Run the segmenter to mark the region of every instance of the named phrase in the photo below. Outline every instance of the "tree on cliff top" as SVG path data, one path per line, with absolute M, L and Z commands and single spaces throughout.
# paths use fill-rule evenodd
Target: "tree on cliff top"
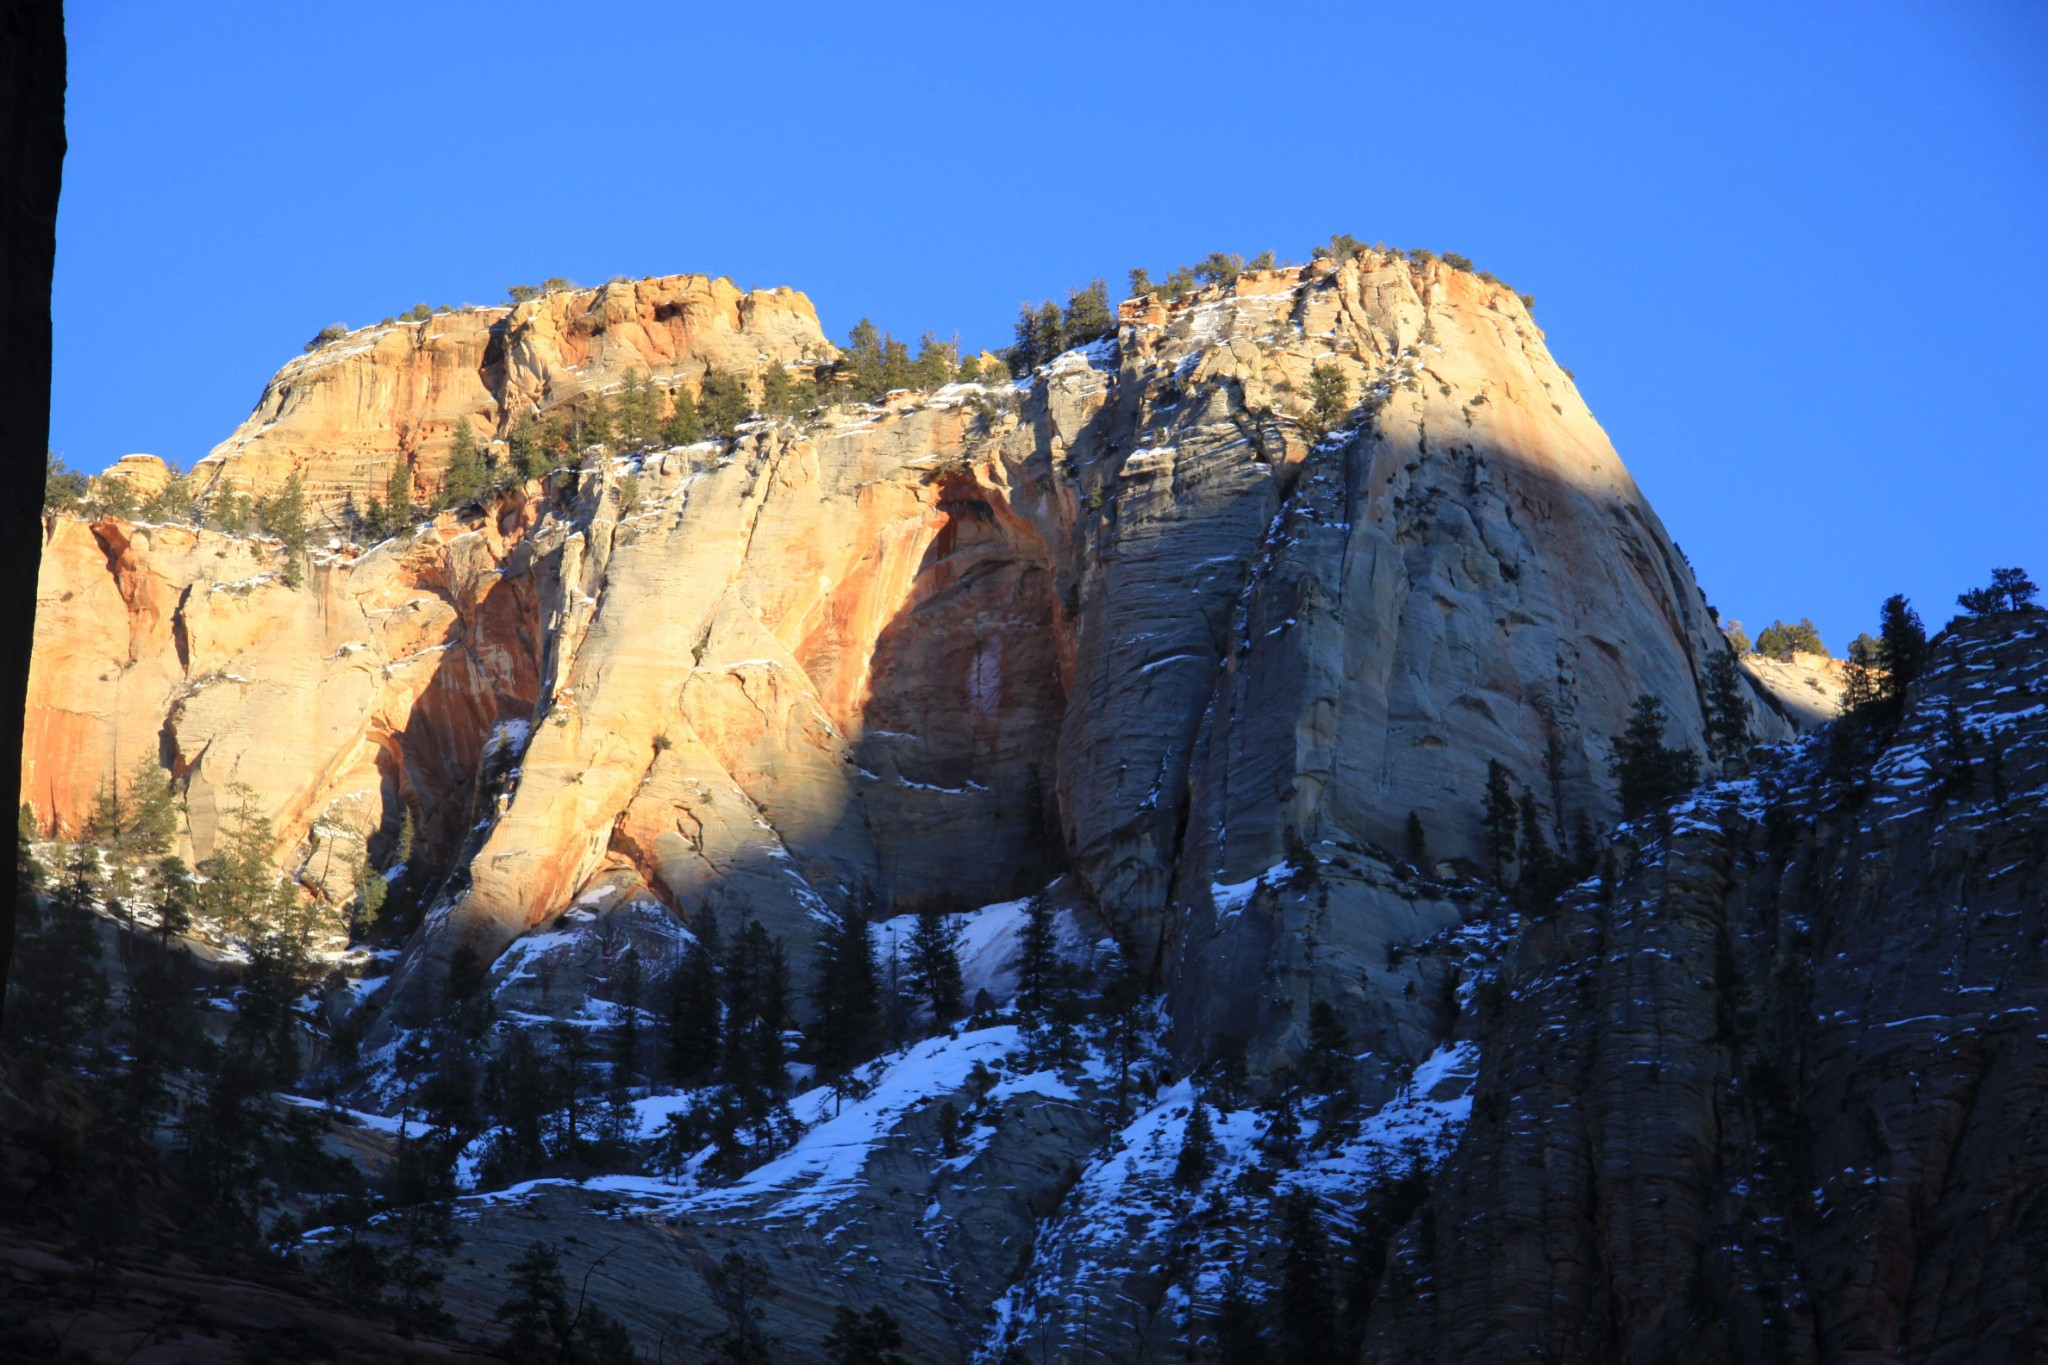
M 1788 625 L 1780 620 L 1774 620 L 1772 624 L 1759 633 L 1755 641 L 1755 652 L 1770 657 L 1788 661 L 1795 652 L 1818 654 L 1823 657 L 1831 657 L 1816 628 L 1809 618 L 1802 617 L 1796 625 Z
M 1989 587 L 1970 590 L 1958 596 L 1958 602 L 1969 614 L 1982 615 L 2005 611 L 2033 611 L 2038 588 L 2022 568 L 2012 567 L 1995 569 Z

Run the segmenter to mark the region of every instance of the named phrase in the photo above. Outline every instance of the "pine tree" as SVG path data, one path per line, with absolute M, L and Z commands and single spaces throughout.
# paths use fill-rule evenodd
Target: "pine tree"
M 842 1305 L 835 1310 L 834 1324 L 823 1343 L 829 1365 L 910 1365 L 909 1359 L 896 1349 L 904 1344 L 899 1322 L 880 1305 L 871 1307 L 864 1313 L 857 1313 L 849 1307 Z
M 750 414 L 751 406 L 744 383 L 739 376 L 708 369 L 701 382 L 698 398 L 699 412 L 707 430 L 722 439 L 730 439 L 738 427 Z
M 884 396 L 887 392 L 915 387 L 915 373 L 907 344 L 885 334 L 883 351 L 882 381 Z
M 1337 366 L 1328 362 L 1319 362 L 1312 367 L 1309 390 L 1310 406 L 1299 424 L 1305 439 L 1312 445 L 1319 443 L 1336 425 L 1349 407 L 1349 381 Z
M 1790 659 L 1795 652 L 1814 653 L 1826 658 L 1830 656 L 1816 628 L 1809 618 L 1802 617 L 1797 625 L 1788 625 L 1778 619 L 1758 634 L 1755 643 L 1756 652 L 1765 656 L 1781 659 Z
M 760 1118 L 769 1111 L 771 1098 L 787 1086 L 787 1060 L 783 1034 L 788 1025 L 788 970 L 782 947 L 757 920 L 750 920 L 730 946 L 723 974 L 727 1008 L 723 1077 L 739 1093 L 747 1118 Z
M 909 946 L 910 965 L 909 988 L 930 1006 L 935 1023 L 944 1026 L 959 1015 L 963 1004 L 964 985 L 958 953 L 962 932 L 954 918 L 942 913 L 935 907 L 928 906 L 919 912 Z
M 668 1017 L 670 1074 L 681 1084 L 694 1085 L 706 1083 L 716 1069 L 721 1049 L 722 1027 L 719 932 L 715 913 L 707 908 L 694 920 L 695 939 L 686 945 L 679 963 L 671 978 Z
M 453 432 L 438 507 L 444 510 L 460 508 L 475 500 L 484 490 L 488 482 L 488 473 L 473 429 L 467 418 L 457 418 Z
M 1247 1294 L 1246 1285 L 1238 1265 L 1233 1261 L 1225 1276 L 1221 1295 L 1209 1320 L 1209 1326 L 1214 1342 L 1213 1358 L 1225 1365 L 1265 1365 L 1271 1357 L 1259 1307 Z
M 1053 301 L 1047 300 L 1041 304 L 1035 319 L 1033 337 L 1035 364 L 1042 365 L 1059 356 L 1070 344 L 1064 333 L 1061 309 Z
M 280 577 L 288 588 L 298 588 L 303 580 L 303 561 L 308 549 L 309 540 L 303 486 L 295 470 L 287 478 L 279 493 L 263 502 L 257 513 L 266 530 L 280 541 L 285 561 Z
M 874 1055 L 881 1016 L 876 959 L 866 906 L 857 904 L 849 906 L 821 938 L 813 999 L 817 1009 L 815 1054 L 822 1069 L 831 1073 L 843 1073 Z
M 1308 1044 L 1304 1059 L 1308 1083 L 1311 1089 L 1327 1098 L 1341 1101 L 1349 1098 L 1354 1088 L 1355 1062 L 1349 1051 L 1348 1035 L 1330 1001 L 1318 1000 L 1311 1004 L 1308 1021 Z M 1326 1110 L 1341 1109 L 1341 1105 L 1326 1106 Z
M 1309 1190 L 1296 1188 L 1282 1201 L 1282 1270 L 1276 1305 L 1282 1358 L 1300 1365 L 1324 1365 L 1337 1360 L 1337 1329 L 1330 1246 L 1319 1202 Z
M 1736 763 L 1747 753 L 1751 742 L 1750 717 L 1741 670 L 1735 653 L 1731 650 L 1716 650 L 1707 662 L 1705 681 L 1705 735 L 1709 758 L 1724 765 Z
M 679 386 L 674 392 L 671 411 L 662 426 L 661 438 L 666 446 L 675 447 L 691 445 L 703 438 L 703 426 L 695 399 L 687 388 Z
M 1033 896 L 1028 904 L 1020 951 L 1017 1005 L 1020 1011 L 1029 1017 L 1042 1017 L 1052 1002 L 1060 975 L 1055 924 L 1053 912 L 1042 896 Z
M 168 776 L 155 760 L 146 757 L 138 761 L 124 783 L 118 777 L 107 780 L 97 795 L 87 823 L 92 838 L 112 856 L 137 861 L 153 860 L 166 854 L 176 833 L 178 814 L 175 795 Z
M 1486 834 L 1485 845 L 1492 862 L 1495 884 L 1505 885 L 1505 865 L 1513 856 L 1516 841 L 1518 809 L 1512 793 L 1506 768 L 1497 760 L 1489 758 L 1487 780 L 1482 810 L 1482 824 Z
M 762 411 L 769 416 L 783 417 L 791 415 L 794 410 L 791 397 L 792 387 L 787 370 L 780 365 L 771 364 L 763 371 L 763 384 Z
M 951 381 L 957 361 L 956 348 L 928 331 L 921 337 L 919 353 L 912 365 L 912 384 L 926 393 L 943 387 Z
M 1408 814 L 1406 828 L 1406 854 L 1408 862 L 1419 872 L 1428 873 L 1431 867 L 1425 828 L 1418 812 L 1412 809 Z
M 1663 742 L 1666 721 L 1663 706 L 1652 694 L 1641 694 L 1632 705 L 1630 718 L 1624 733 L 1615 742 L 1609 768 L 1618 783 L 1624 818 L 1633 819 L 1663 808 L 1698 781 L 1698 757 L 1692 750 L 1668 748 Z
M 1061 323 L 1062 338 L 1067 346 L 1083 345 L 1114 335 L 1116 325 L 1114 316 L 1109 307 L 1106 281 L 1098 278 L 1093 280 L 1084 289 L 1070 290 Z
M 1291 1167 L 1299 1161 L 1302 1128 L 1291 1087 L 1282 1085 L 1275 1093 L 1268 1107 L 1268 1123 L 1259 1140 L 1260 1147 L 1268 1163 L 1275 1168 Z
M 199 909 L 235 933 L 251 935 L 262 929 L 275 906 L 278 880 L 272 860 L 274 838 L 270 822 L 262 813 L 253 789 L 238 783 L 229 789 L 235 803 L 217 829 L 212 854 L 199 865 L 205 880 L 200 888 Z
M 1216 1150 L 1214 1130 L 1202 1098 L 1198 1093 L 1192 1103 L 1190 1115 L 1184 1130 L 1172 1177 L 1175 1184 L 1186 1189 L 1198 1188 L 1214 1169 Z
M 484 1181 L 491 1185 L 508 1184 L 541 1167 L 547 1161 L 547 1120 L 556 1108 L 557 1079 L 550 1058 L 544 1054 L 528 1030 L 512 1030 L 486 1071 L 485 1100 L 496 1125 L 483 1164 Z
M 1942 773 L 1938 786 L 1939 795 L 1945 800 L 1969 798 L 1974 788 L 1974 777 L 1967 733 L 1957 709 L 1952 702 L 1945 710 L 1943 718 L 1940 757 Z
M 638 453 L 652 448 L 660 434 L 661 425 L 658 415 L 658 396 L 643 373 L 633 369 L 626 374 L 617 407 L 617 428 L 622 447 L 628 453 Z
M 411 525 L 414 510 L 412 473 L 406 458 L 401 455 L 387 480 L 383 508 L 386 536 Z
M 29 1052 L 62 1065 L 82 1061 L 88 1042 L 107 1020 L 108 984 L 102 969 L 95 909 L 103 890 L 97 851 L 82 842 L 73 847 L 64 878 L 51 899 L 25 920 L 9 982 L 12 995 L 6 1013 L 9 1033 Z
M 643 982 L 642 966 L 637 949 L 629 943 L 618 956 L 607 976 L 608 995 L 618 1018 L 613 1035 L 614 1053 L 614 1088 L 630 1087 L 637 1072 L 640 1049 L 640 1005 Z
M 863 316 L 850 332 L 840 363 L 842 370 L 848 377 L 851 394 L 857 401 L 876 402 L 887 392 L 884 372 L 885 356 L 883 336 L 870 320 Z
M 1928 642 L 1924 625 L 1903 594 L 1893 594 L 1880 607 L 1880 629 L 1877 647 L 1877 661 L 1881 676 L 1878 691 L 1888 725 L 1895 726 L 1903 713 L 1907 689 L 1921 676 L 1927 660 Z
M 551 1244 L 536 1240 L 509 1269 L 510 1291 L 493 1316 L 508 1329 L 503 1349 L 511 1359 L 521 1363 L 559 1360 L 562 1344 L 569 1339 L 571 1316 L 558 1250 Z
M 1525 905 L 1540 910 L 1548 907 L 1563 888 L 1559 866 L 1542 828 L 1541 812 L 1532 790 L 1525 787 L 1519 803 L 1520 821 L 1520 837 L 1517 851 L 1520 870 L 1518 883 Z
M 522 415 L 507 438 L 509 463 L 514 474 L 520 481 L 531 480 L 546 472 L 548 466 L 547 455 L 543 447 L 541 426 L 532 412 Z
M 186 865 L 182 859 L 173 855 L 159 859 L 154 869 L 155 887 L 151 905 L 157 919 L 157 933 L 160 943 L 167 945 L 170 939 L 184 934 L 190 927 L 192 914 L 196 903 L 196 888 Z
M 590 397 L 578 415 L 577 455 L 580 455 L 592 446 L 604 447 L 608 453 L 616 442 L 615 417 L 613 406 L 606 395 L 599 393 Z

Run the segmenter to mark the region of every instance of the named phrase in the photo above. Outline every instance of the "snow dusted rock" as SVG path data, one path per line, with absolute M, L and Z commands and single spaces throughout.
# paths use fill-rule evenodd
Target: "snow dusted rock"
M 624 507 L 617 461 L 501 498 L 484 517 L 316 565 L 302 590 L 229 565 L 264 554 L 211 536 L 166 558 L 124 523 L 54 523 L 47 598 L 88 594 L 45 621 L 50 680 L 31 703 L 31 801 L 66 822 L 110 769 L 169 733 L 174 771 L 194 783 L 194 848 L 205 844 L 227 782 L 252 781 L 289 845 L 320 821 L 393 830 L 402 808 L 432 827 L 421 860 L 457 873 L 386 996 L 398 1016 L 434 1010 L 447 962 L 464 945 L 489 958 L 600 884 L 692 914 L 761 918 L 801 962 L 822 918 L 869 894 L 895 914 L 1017 898 L 1068 871 L 1067 896 L 1104 917 L 1143 971 L 1173 988 L 1184 1053 L 1217 1031 L 1279 1044 L 1325 994 L 1426 1052 L 1432 1000 L 1360 989 L 1394 949 L 1442 931 L 1459 912 L 1395 884 L 1389 869 L 1415 811 L 1437 860 L 1476 867 L 1480 790 L 1491 758 L 1545 805 L 1553 836 L 1614 816 L 1606 749 L 1638 692 L 1665 699 L 1677 742 L 1699 744 L 1699 668 L 1720 641 L 1689 572 L 1513 292 L 1442 264 L 1368 251 L 1340 263 L 1252 274 L 1173 306 L 1132 305 L 1117 333 L 999 391 L 959 385 L 639 460 L 637 506 Z M 452 419 L 503 424 L 530 398 L 624 373 L 829 355 L 805 302 L 681 276 L 369 331 L 294 361 L 207 469 L 254 493 L 299 467 L 323 498 L 372 492 L 396 450 L 437 450 Z M 1274 918 L 1280 896 L 1232 918 L 1210 900 L 1288 858 L 1291 847 L 1376 868 Z M 1355 402 L 1342 427 L 1311 449 L 1296 424 L 1317 362 L 1338 366 Z M 495 725 L 526 724 L 525 748 L 497 780 L 467 782 Z M 1765 739 L 1791 728 L 1758 694 Z
M 2040 1287 L 2047 1282 L 2048 1094 L 2048 921 L 2048 616 L 1966 619 L 1944 637 L 1860 800 L 1818 773 L 1819 747 L 1785 757 L 1752 780 L 1710 788 L 1679 811 L 1672 836 L 1640 847 L 1608 895 L 1584 894 L 1523 940 L 1503 1014 L 1492 1025 L 1470 1128 L 1389 1268 L 1382 1291 L 1368 1361 L 1903 1359 L 1930 1361 L 2033 1360 L 2048 1354 Z M 1967 788 L 1941 737 L 1953 707 L 1972 753 Z
M 451 1265 L 446 1301 L 461 1320 L 483 1327 L 503 1296 L 503 1273 L 535 1239 L 574 1235 L 564 1267 L 575 1278 L 602 1253 L 604 1261 L 590 1279 L 594 1300 L 628 1323 L 642 1343 L 685 1344 L 689 1353 L 726 1324 L 704 1274 L 732 1250 L 760 1257 L 768 1269 L 763 1328 L 789 1359 L 817 1359 L 837 1306 L 883 1304 L 901 1321 L 913 1360 L 965 1361 L 983 1337 L 989 1306 L 1003 1295 L 1030 1257 L 1039 1221 L 1055 1211 L 1075 1172 L 1110 1132 L 1099 1116 L 1106 1081 L 1100 1066 L 1039 1070 L 1024 1062 L 1017 1028 L 1003 1025 L 928 1040 L 878 1062 L 873 1093 L 841 1104 L 823 1089 L 796 1098 L 791 1109 L 811 1126 L 793 1148 L 729 1184 L 713 1183 L 693 1171 L 674 1180 L 635 1176 L 536 1181 L 461 1202 L 462 1257 Z M 678 1100 L 645 1102 L 640 1113 L 648 1137 Z M 949 1147 L 940 1120 L 945 1103 L 966 1117 L 965 1130 Z

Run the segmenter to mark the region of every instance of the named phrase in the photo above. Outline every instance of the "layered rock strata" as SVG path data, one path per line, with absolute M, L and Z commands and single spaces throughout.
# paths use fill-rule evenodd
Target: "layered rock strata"
M 1944 638 L 1900 728 L 1867 775 L 1828 776 L 1815 749 L 1746 782 L 1711 788 L 1681 810 L 1670 836 L 1634 846 L 1603 894 L 1582 895 L 1526 935 L 1492 1022 L 1471 1126 L 1387 1270 L 1368 1361 L 2015 1361 L 2048 1357 L 2048 1032 L 2048 917 L 2048 734 L 2041 699 L 2048 686 L 2048 626 L 2040 616 L 1970 621 Z M 1951 710 L 1964 728 L 1964 763 L 1941 740 Z
M 458 870 L 393 985 L 394 1017 L 433 1007 L 441 970 L 459 945 L 494 953 L 599 883 L 690 917 L 707 907 L 756 916 L 799 944 L 856 896 L 901 908 L 1000 900 L 1070 871 L 1067 893 L 1102 914 L 1143 969 L 1170 986 L 1185 1047 L 1221 1030 L 1284 1043 L 1320 995 L 1368 1015 L 1388 949 L 1454 925 L 1458 911 L 1364 877 L 1330 877 L 1295 911 L 1239 894 L 1303 847 L 1367 858 L 1402 845 L 1414 811 L 1436 860 L 1477 867 L 1479 799 L 1490 757 L 1541 803 L 1554 838 L 1614 817 L 1606 750 L 1638 693 L 1664 698 L 1678 743 L 1700 743 L 1700 668 L 1721 640 L 1689 572 L 1514 293 L 1443 265 L 1365 251 L 1347 261 L 1248 275 L 1177 305 L 1127 304 L 1115 338 L 1067 355 L 1013 388 L 963 387 L 744 429 L 738 439 L 595 465 L 362 555 L 339 549 L 288 590 L 258 545 L 120 523 L 53 525 L 31 801 L 69 821 L 106 768 L 163 733 L 172 769 L 195 786 L 194 851 L 227 783 L 249 781 L 290 840 L 378 791 L 377 830 L 433 803 L 433 856 Z M 219 465 L 255 469 L 269 449 L 341 489 L 375 483 L 384 446 L 438 411 L 418 345 L 378 334 L 293 363 Z M 649 363 L 648 325 L 678 283 L 524 304 L 506 317 L 503 383 L 471 394 L 533 390 L 537 339 L 619 312 L 582 354 L 588 375 Z M 808 309 L 732 298 L 709 333 L 772 360 L 822 354 Z M 1317 363 L 1340 370 L 1354 405 L 1339 429 L 1312 445 L 1297 422 Z M 412 396 L 337 408 L 312 401 L 347 370 L 354 392 Z M 499 721 L 504 760 L 489 782 L 461 787 Z M 1765 739 L 1791 726 L 1760 691 L 1754 721 Z M 674 356 L 709 354 L 686 327 Z
M 423 502 L 439 490 L 457 425 L 466 424 L 480 443 L 503 437 L 526 414 L 573 412 L 588 396 L 614 392 L 634 374 L 665 392 L 696 389 L 709 368 L 755 381 L 767 367 L 827 362 L 835 356 L 807 297 L 787 289 L 742 291 L 728 279 L 681 275 L 552 292 L 510 307 L 467 308 L 360 329 L 291 361 L 269 382 L 249 418 L 193 468 L 195 491 L 208 498 L 228 488 L 255 498 L 274 493 L 296 472 L 316 513 L 331 519 L 383 496 L 394 469 L 406 470 Z

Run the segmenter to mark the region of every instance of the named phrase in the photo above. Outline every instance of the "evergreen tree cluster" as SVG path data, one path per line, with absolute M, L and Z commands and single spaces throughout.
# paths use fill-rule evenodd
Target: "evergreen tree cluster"
M 1645 693 L 1635 698 L 1624 733 L 1615 740 L 1609 766 L 1616 783 L 1624 818 L 1631 820 L 1664 811 L 1678 796 L 1698 783 L 1700 775 L 1699 755 L 1689 748 L 1666 745 L 1664 741 L 1668 717 L 1663 705 L 1655 696 Z
M 310 529 L 302 482 L 295 471 L 289 475 L 278 493 L 259 500 L 254 505 L 254 513 L 262 528 L 280 541 L 284 556 L 281 576 L 287 587 L 296 588 L 302 584 L 304 567 L 310 541 Z
M 1788 661 L 1795 652 L 1816 654 L 1825 657 L 1831 657 L 1816 628 L 1809 618 L 1802 617 L 1796 625 L 1789 625 L 1777 619 L 1757 635 L 1754 644 L 1755 652 L 1764 656 Z
M 1065 307 L 1049 299 L 1036 306 L 1021 303 L 1015 327 L 1014 341 L 1005 358 L 1009 372 L 1023 374 L 1045 364 L 1064 352 L 1114 335 L 1116 323 L 1109 301 L 1106 281 L 1095 278 L 1084 288 L 1070 289 Z
M 1389 1266 L 1394 1236 L 1423 1208 L 1429 1189 L 1428 1170 L 1418 1161 L 1403 1168 L 1386 1170 L 1375 1179 L 1349 1227 L 1313 1191 L 1297 1185 L 1278 1198 L 1280 1268 L 1277 1282 L 1263 1298 L 1255 1298 L 1241 1271 L 1233 1267 L 1205 1318 L 1206 1358 L 1237 1365 L 1344 1365 L 1362 1355 L 1368 1318 Z
M 557 1245 L 536 1240 L 509 1269 L 508 1293 L 493 1315 L 504 1331 L 500 1352 L 515 1365 L 627 1365 L 641 1359 L 625 1326 L 588 1299 L 587 1274 L 572 1299 Z

